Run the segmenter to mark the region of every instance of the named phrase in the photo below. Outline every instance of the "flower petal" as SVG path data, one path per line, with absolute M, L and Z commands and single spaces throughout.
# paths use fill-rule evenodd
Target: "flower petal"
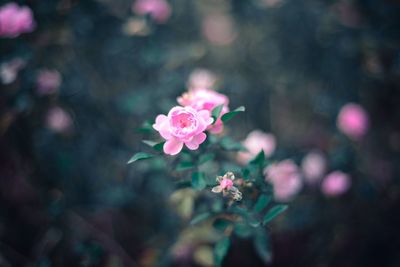
M 213 187 L 211 191 L 215 193 L 219 193 L 222 192 L 223 189 L 219 186 L 214 186 L 216 187 Z
M 193 137 L 191 141 L 187 142 L 185 142 L 185 144 L 190 150 L 194 150 L 198 149 L 199 145 L 205 141 L 206 137 L 207 137 L 205 133 L 201 133 Z
M 153 123 L 153 128 L 158 131 L 159 131 L 160 135 L 166 140 L 171 139 L 170 129 L 168 119 L 168 117 L 162 114 L 156 117 L 156 121 L 154 125 Z
M 166 142 L 163 147 L 164 152 L 167 154 L 171 155 L 175 155 L 179 153 L 182 150 L 183 146 L 183 142 L 180 141 L 173 138 L 171 139 L 166 141 Z

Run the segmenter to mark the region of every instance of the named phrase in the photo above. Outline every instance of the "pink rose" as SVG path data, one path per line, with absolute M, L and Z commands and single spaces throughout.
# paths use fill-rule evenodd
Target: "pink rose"
M 205 110 L 211 113 L 212 110 L 219 105 L 224 105 L 221 112 L 219 117 L 214 125 L 210 125 L 207 130 L 215 134 L 223 132 L 223 123 L 221 120 L 221 116 L 229 111 L 229 106 L 228 108 L 229 101 L 228 97 L 213 90 L 205 89 L 193 89 L 195 90 L 190 90 L 177 99 L 178 103 L 183 106 L 189 106 L 193 108 L 198 111 Z
M 309 152 L 303 159 L 301 164 L 301 168 L 303 172 L 305 179 L 305 181 L 311 184 L 313 184 L 318 181 L 322 177 L 325 172 L 326 168 L 326 160 L 325 158 L 321 153 L 317 152 Z
M 345 134 L 351 138 L 356 140 L 360 138 L 365 135 L 369 127 L 368 116 L 364 108 L 357 104 L 349 103 L 342 107 L 339 113 L 337 120 L 337 125 L 340 130 Z
M 156 122 L 152 127 L 160 133 L 160 134 L 166 141 L 163 148 L 166 154 L 175 155 L 179 153 L 185 144 L 188 149 L 193 150 L 198 149 L 199 145 L 205 141 L 206 137 L 205 130 L 211 124 L 213 120 L 210 115 L 209 111 L 205 110 L 197 111 L 190 107 L 184 107 L 176 106 L 170 110 L 167 116 L 161 114 L 156 117 Z
M 6 37 L 11 38 L 16 37 L 23 33 L 31 32 L 35 28 L 35 24 L 32 12 L 30 8 L 26 6 L 19 7 L 16 3 L 8 3 L 0 8 L 0 37 Z
M 350 188 L 351 182 L 349 175 L 339 171 L 334 171 L 326 176 L 321 185 L 321 189 L 324 194 L 328 196 L 334 196 L 339 195 L 345 192 Z
M 71 129 L 72 123 L 72 119 L 68 113 L 61 108 L 59 107 L 53 107 L 48 111 L 46 119 L 47 127 L 52 130 L 60 133 L 65 132 Z
M 56 70 L 42 70 L 38 73 L 36 84 L 37 82 L 37 93 L 40 95 L 44 95 L 53 94 L 57 92 L 59 87 L 61 83 L 61 77 L 60 73 Z
M 213 89 L 216 83 L 217 79 L 217 78 L 214 73 L 211 72 L 205 69 L 195 69 L 190 75 L 188 79 L 188 87 L 190 90 L 203 89 Z
M 169 18 L 171 14 L 171 8 L 168 2 L 164 0 L 136 0 L 133 5 L 132 8 L 133 12 L 138 15 L 145 15 L 149 14 L 151 18 L 155 21 L 159 23 L 165 23 Z
M 254 130 L 248 134 L 247 138 L 241 144 L 247 149 L 247 152 L 238 152 L 238 161 L 244 164 L 255 157 L 259 153 L 263 149 L 265 156 L 270 157 L 275 150 L 276 146 L 276 141 L 275 136 L 271 134 L 265 133 L 259 130 Z
M 301 190 L 302 186 L 302 182 L 300 174 L 297 165 L 291 160 L 285 160 L 280 162 L 269 165 L 264 171 L 265 179 L 273 185 L 274 195 L 275 200 L 283 202 L 289 201 Z

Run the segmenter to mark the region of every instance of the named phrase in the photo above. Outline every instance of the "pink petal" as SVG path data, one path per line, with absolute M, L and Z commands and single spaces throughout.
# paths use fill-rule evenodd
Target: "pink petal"
M 195 136 L 194 136 L 190 142 L 186 142 L 185 144 L 190 150 L 194 150 L 198 149 L 199 145 L 205 141 L 206 137 L 207 137 L 205 133 L 201 133 Z
M 163 149 L 165 153 L 171 155 L 175 155 L 179 153 L 182 150 L 183 146 L 183 142 L 180 141 L 173 138 L 169 140 L 164 144 Z
M 168 117 L 162 114 L 156 117 L 156 121 L 154 125 L 153 123 L 153 128 L 158 131 L 163 138 L 167 140 L 171 138 L 170 130 L 169 128 Z

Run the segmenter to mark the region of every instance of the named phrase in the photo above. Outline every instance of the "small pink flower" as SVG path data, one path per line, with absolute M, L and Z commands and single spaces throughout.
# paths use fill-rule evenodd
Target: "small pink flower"
M 326 176 L 321 185 L 321 189 L 323 193 L 327 196 L 336 196 L 342 194 L 347 191 L 350 187 L 351 185 L 351 181 L 349 175 L 339 171 L 334 171 Z
M 205 110 L 211 113 L 214 108 L 220 105 L 224 105 L 220 114 L 215 124 L 211 125 L 206 129 L 215 134 L 223 132 L 223 123 L 221 120 L 221 116 L 229 111 L 229 106 L 228 108 L 229 101 L 228 97 L 213 90 L 205 89 L 193 89 L 195 90 L 190 90 L 177 99 L 178 103 L 183 106 L 189 106 L 193 108 L 198 111 Z
M 291 160 L 285 160 L 280 162 L 269 165 L 264 171 L 264 175 L 266 176 L 266 181 L 270 182 L 273 186 L 275 200 L 283 202 L 289 201 L 301 190 L 302 186 L 302 182 L 300 174 L 297 165 Z
M 270 157 L 275 150 L 276 146 L 276 141 L 275 136 L 271 134 L 265 133 L 259 130 L 255 130 L 250 132 L 246 138 L 241 144 L 247 149 L 247 152 L 238 152 L 238 161 L 244 164 L 255 157 L 263 149 L 265 156 Z
M 4 37 L 13 38 L 18 36 L 22 33 L 32 32 L 35 27 L 35 24 L 32 12 L 30 8 L 26 6 L 19 7 L 16 3 L 8 3 L 0 8 L 0 37 Z
M 53 94 L 57 92 L 62 80 L 60 73 L 56 70 L 42 70 L 38 73 L 36 84 L 37 82 L 37 93 L 40 95 L 44 95 Z
M 19 58 L 17 58 L 8 62 L 2 63 L 0 66 L 0 78 L 3 84 L 9 84 L 15 81 L 17 77 L 20 70 L 25 67 L 26 63 L 23 59 Z
M 326 170 L 326 160 L 324 156 L 320 153 L 318 152 L 309 152 L 303 159 L 301 164 L 301 168 L 303 172 L 305 179 L 305 181 L 311 184 L 313 184 L 318 181 L 322 177 Z
M 46 119 L 47 127 L 52 130 L 60 133 L 65 132 L 71 129 L 72 123 L 72 119 L 68 113 L 61 108 L 59 107 L 53 107 L 48 111 Z
M 188 149 L 193 150 L 198 149 L 199 145 L 205 141 L 206 137 L 205 130 L 211 124 L 213 120 L 210 115 L 209 111 L 205 110 L 197 111 L 190 107 L 184 107 L 176 106 L 170 110 L 167 116 L 161 114 L 156 117 L 156 122 L 153 126 L 166 141 L 163 148 L 166 154 L 175 155 L 179 153 L 185 144 Z
M 234 28 L 234 24 L 231 17 L 226 15 L 220 14 L 214 14 L 206 16 L 203 21 L 202 26 L 202 30 L 203 34 L 208 41 L 212 44 L 218 46 L 225 46 L 229 45 L 234 41 L 237 36 L 237 34 Z
M 365 135 L 368 129 L 369 125 L 368 115 L 362 106 L 353 103 L 349 103 L 342 107 L 339 113 L 337 120 L 337 125 L 340 130 L 345 134 L 351 138 L 356 140 L 360 138 Z
M 159 23 L 165 23 L 169 18 L 171 14 L 171 8 L 169 4 L 166 0 L 136 0 L 133 5 L 132 8 L 133 12 L 138 15 L 145 15 L 149 14 L 151 18 L 155 21 Z
M 195 69 L 190 75 L 188 81 L 188 87 L 190 90 L 203 89 L 214 89 L 215 83 L 216 85 L 217 78 L 214 73 L 211 72 L 205 69 Z
M 220 184 L 214 187 L 210 190 L 214 193 L 223 193 L 223 196 L 227 196 L 230 195 L 234 201 L 240 201 L 242 198 L 242 194 L 237 187 L 234 186 L 233 182 L 235 178 L 234 174 L 232 172 L 228 172 L 223 176 L 217 176 L 216 181 Z

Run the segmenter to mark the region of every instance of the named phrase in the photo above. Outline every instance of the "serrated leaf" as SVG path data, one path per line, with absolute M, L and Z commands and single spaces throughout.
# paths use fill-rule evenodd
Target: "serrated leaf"
M 192 187 L 197 190 L 201 190 L 205 188 L 207 184 L 206 185 L 206 180 L 204 174 L 201 172 L 194 172 L 192 175 Z
M 132 163 L 136 161 L 148 159 L 153 157 L 155 156 L 144 152 L 139 152 L 135 154 L 134 154 L 127 163 L 128 164 Z
M 256 251 L 259 256 L 264 262 L 265 263 L 270 263 L 272 259 L 272 254 L 270 250 L 269 238 L 265 230 L 261 228 L 260 229 L 255 235 L 253 241 L 254 247 Z
M 190 225 L 194 225 L 204 221 L 209 218 L 212 214 L 209 212 L 204 212 L 206 213 L 202 213 L 197 215 L 190 221 Z
M 198 163 L 200 165 L 205 163 L 209 161 L 214 159 L 215 158 L 215 154 L 214 153 L 210 153 L 208 154 L 204 154 L 200 156 Z
M 243 112 L 245 111 L 245 107 L 243 106 L 241 106 L 232 111 L 224 114 L 221 118 L 222 122 L 224 122 L 224 123 L 230 120 L 238 114 L 238 113 Z
M 212 124 L 215 124 L 218 118 L 219 117 L 224 105 L 225 104 L 221 104 L 221 105 L 216 106 L 212 111 L 211 113 L 212 117 L 214 120 Z
M 258 213 L 262 211 L 269 203 L 271 200 L 271 196 L 263 194 L 262 195 L 261 194 L 257 200 L 256 204 L 254 206 L 253 210 Z
M 190 169 L 194 167 L 195 166 L 193 162 L 186 161 L 182 161 L 184 162 L 181 162 L 177 165 L 176 170 L 177 171 L 181 171 Z
M 219 240 L 216 244 L 214 248 L 214 255 L 215 265 L 218 267 L 220 267 L 222 264 L 223 260 L 225 257 L 229 249 L 230 245 L 230 241 L 228 237 L 224 237 L 223 239 Z
M 270 209 L 266 214 L 263 219 L 263 226 L 272 220 L 287 209 L 288 207 L 288 206 L 283 204 L 279 204 Z

